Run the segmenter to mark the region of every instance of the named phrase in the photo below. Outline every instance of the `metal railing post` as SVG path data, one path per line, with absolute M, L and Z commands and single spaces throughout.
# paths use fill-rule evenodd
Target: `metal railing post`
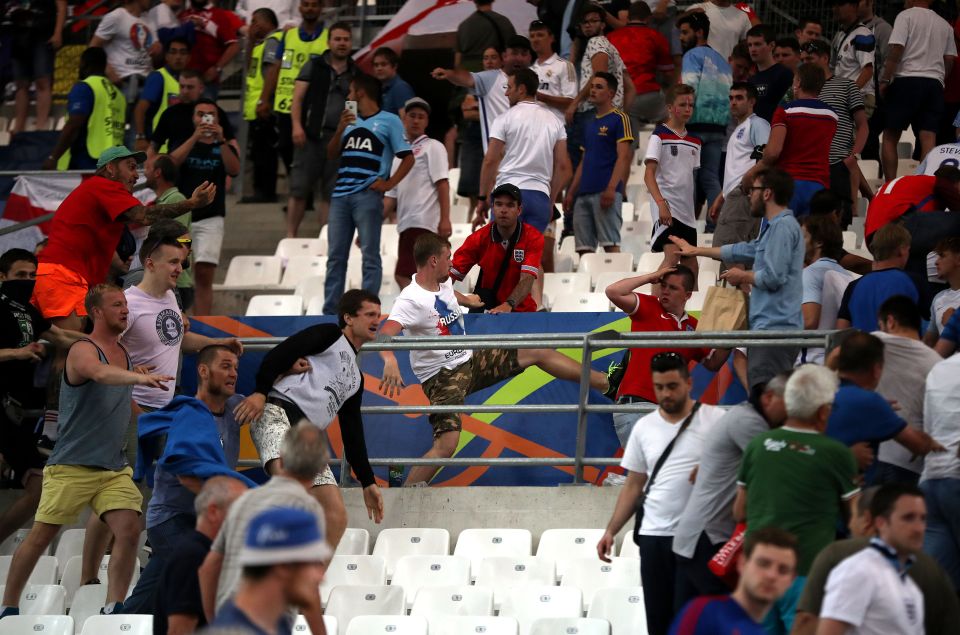
M 587 408 L 587 402 L 589 398 L 592 350 L 591 343 L 591 333 L 586 333 L 583 339 L 581 366 L 581 373 L 579 389 L 574 464 L 574 484 L 584 483 L 583 475 L 584 469 L 583 459 L 586 451 L 586 430 L 588 417 Z

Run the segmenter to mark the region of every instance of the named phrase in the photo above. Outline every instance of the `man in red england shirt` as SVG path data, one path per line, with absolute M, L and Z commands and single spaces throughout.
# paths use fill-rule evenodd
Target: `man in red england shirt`
M 659 122 L 665 119 L 667 115 L 662 86 L 669 84 L 673 78 L 674 64 L 670 49 L 670 44 L 662 34 L 647 24 L 652 14 L 649 5 L 645 2 L 632 2 L 629 9 L 627 25 L 610 33 L 607 37 L 620 54 L 636 90 L 636 96 L 627 110 L 633 131 L 639 130 L 643 122 Z
M 632 332 L 662 332 L 666 331 L 691 332 L 696 329 L 697 319 L 687 314 L 684 308 L 694 289 L 694 276 L 691 270 L 683 265 L 664 268 L 652 273 L 623 279 L 606 287 L 606 295 L 611 302 L 630 316 Z M 689 362 L 701 362 L 707 370 L 716 371 L 722 367 L 730 353 L 728 349 L 680 348 L 632 348 L 625 372 L 616 396 L 617 404 L 656 403 L 649 360 L 658 353 L 671 351 L 679 354 Z M 614 428 L 624 448 L 634 424 L 639 418 L 638 413 L 614 413 Z M 657 296 L 639 293 L 634 290 L 648 284 L 659 284 L 659 292 Z
M 159 219 L 171 219 L 197 208 L 207 206 L 215 196 L 215 186 L 205 182 L 195 189 L 190 198 L 179 203 L 145 206 L 131 194 L 138 177 L 138 164 L 146 160 L 143 152 L 133 152 L 122 146 L 115 146 L 104 151 L 99 158 L 95 175 L 83 181 L 61 204 L 52 220 L 47 247 L 40 254 L 35 287 L 32 302 L 41 312 L 44 317 L 60 328 L 82 331 L 86 314 L 84 300 L 89 288 L 105 281 L 116 248 L 121 238 L 125 223 L 151 224 Z
M 191 0 L 189 7 L 180 14 L 179 18 L 182 23 L 193 23 L 196 37 L 187 68 L 195 70 L 201 73 L 205 82 L 204 96 L 216 100 L 219 90 L 222 71 L 225 67 L 240 51 L 237 30 L 243 22 L 233 13 L 217 6 L 214 1 L 203 0 Z
M 479 265 L 481 270 L 477 291 L 488 313 L 521 312 L 536 312 L 537 306 L 530 294 L 534 282 L 538 277 L 544 241 L 543 235 L 532 226 L 518 221 L 522 210 L 522 196 L 520 190 L 512 184 L 504 183 L 492 192 L 493 208 L 492 221 L 469 236 L 454 255 L 450 275 L 454 280 L 462 281 L 474 265 Z M 504 259 L 508 258 L 504 273 L 499 275 Z M 500 285 L 495 284 L 500 277 Z
M 926 213 L 947 210 L 960 211 L 960 170 L 952 166 L 942 166 L 932 175 L 915 175 L 903 176 L 886 183 L 879 189 L 868 207 L 864 231 L 867 244 L 872 240 L 872 235 L 880 228 L 903 217 L 917 212 Z M 945 233 L 938 233 L 942 237 L 950 234 L 950 228 L 944 227 Z M 938 217 L 931 215 L 930 219 Z

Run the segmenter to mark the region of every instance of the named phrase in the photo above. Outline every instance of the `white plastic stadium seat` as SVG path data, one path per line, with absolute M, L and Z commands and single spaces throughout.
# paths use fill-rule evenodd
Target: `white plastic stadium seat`
M 68 607 L 72 606 L 72 600 L 80 587 L 81 565 L 81 556 L 76 556 L 71 558 L 64 567 L 60 583 L 66 588 L 68 601 Z M 105 588 L 108 582 L 109 574 L 109 567 L 110 555 L 105 555 L 98 570 L 97 577 Z M 135 566 L 129 589 L 132 590 L 139 578 L 140 570 L 138 566 Z
M 539 586 L 512 588 L 501 606 L 499 614 L 503 616 L 514 617 L 519 621 L 519 635 L 529 635 L 534 621 L 540 618 L 549 617 L 564 617 L 579 618 L 582 614 L 582 595 L 579 589 L 571 587 Z
M 846 250 L 852 250 L 857 248 L 857 235 L 855 231 L 842 231 L 843 248 Z
M 446 529 L 438 528 L 389 528 L 381 531 L 378 536 L 372 554 L 381 557 L 386 561 L 387 578 L 392 579 L 396 564 L 401 557 L 408 555 L 448 555 L 450 551 L 450 538 L 449 533 Z
M 377 586 L 386 584 L 386 568 L 383 558 L 378 556 L 360 555 L 335 555 L 330 562 L 320 587 L 321 599 L 323 606 L 327 604 L 332 589 L 337 586 Z
M 404 588 L 408 609 L 412 606 L 415 596 L 420 589 L 426 587 L 443 587 L 469 584 L 471 579 L 471 564 L 469 559 L 460 556 L 412 555 L 401 557 L 397 564 L 390 584 Z
M 642 254 L 638 260 L 636 268 L 636 272 L 645 274 L 654 272 L 658 270 L 663 260 L 663 253 L 648 252 Z
M 587 615 L 588 617 L 606 619 L 611 625 L 612 635 L 647 635 L 646 616 L 644 605 L 642 589 L 638 587 L 618 587 L 601 589 L 596 592 Z
M 578 271 L 589 273 L 591 276 L 591 281 L 595 284 L 598 275 L 605 271 L 628 271 L 632 270 L 634 265 L 633 258 L 633 254 L 624 252 L 619 253 L 593 253 L 581 255 Z
M 706 298 L 706 288 L 692 292 L 690 299 L 686 302 L 685 309 L 688 312 L 697 312 L 702 311 Z
M 57 558 L 60 566 L 65 566 L 66 562 L 71 558 L 82 554 L 82 548 L 86 530 L 82 528 L 66 529 L 61 532 L 54 554 Z
M 483 560 L 477 575 L 476 582 L 477 586 L 486 586 L 494 589 L 494 608 L 499 609 L 505 597 L 514 591 L 513 587 L 530 586 L 536 587 L 554 585 L 556 580 L 554 561 L 544 558 L 531 556 L 521 557 L 488 557 Z
M 76 591 L 68 604 L 70 614 L 74 619 L 76 633 L 80 633 L 86 620 L 91 616 L 98 615 L 106 602 L 107 584 L 92 584 L 82 586 Z
M 381 633 L 387 633 L 395 635 L 428 635 L 428 624 L 426 618 L 419 616 L 408 616 L 404 615 L 392 616 L 371 616 L 357 616 L 352 619 L 346 630 L 346 635 L 375 635 Z
M 604 293 L 593 293 L 579 292 L 581 293 L 564 294 L 554 301 L 551 307 L 551 311 L 556 312 L 610 312 L 610 302 Z
M 591 291 L 591 281 L 589 273 L 551 273 L 549 272 L 544 274 L 544 279 L 543 294 L 549 301 L 550 305 L 559 298 L 569 293 L 583 293 Z
M 22 592 L 20 600 L 20 613 L 24 615 L 61 615 L 66 613 L 66 591 L 63 586 L 56 584 L 28 584 Z M 0 585 L 0 594 L 5 589 L 5 585 Z
M 381 255 L 396 255 L 398 247 L 399 236 L 398 225 L 394 224 L 384 224 L 381 226 L 380 249 Z
M 74 635 L 74 618 L 64 615 L 20 615 L 4 618 L 0 623 L 0 635 Z
M 636 277 L 636 273 L 631 271 L 627 271 L 611 272 L 603 272 L 598 275 L 595 282 L 595 293 L 605 293 L 606 287 L 613 283 L 628 277 Z
M 564 573 L 560 581 L 561 586 L 572 586 L 580 589 L 583 593 L 584 607 L 588 610 L 596 590 L 609 587 L 640 586 L 640 578 L 638 562 L 636 558 L 612 558 L 610 563 L 602 562 L 595 554 L 591 557 L 578 558 L 566 561 L 558 560 L 558 570 L 562 566 Z
M 337 618 L 339 626 L 339 635 L 344 635 L 347 626 L 352 618 L 361 615 L 402 615 L 405 611 L 405 602 L 403 589 L 399 587 L 387 586 L 337 586 L 331 593 L 325 612 Z
M 336 555 L 365 555 L 369 554 L 370 544 L 370 535 L 368 530 L 361 528 L 355 528 L 347 527 L 336 549 Z
M 31 529 L 19 529 L 0 544 L 0 556 L 12 556 L 20 544 L 26 537 L 29 533 Z M 49 547 L 45 553 L 45 554 L 49 554 Z
M 299 255 L 288 257 L 283 275 L 280 283 L 280 287 L 285 288 L 294 288 L 303 281 L 309 278 L 326 275 L 327 260 L 326 256 Z
M 545 530 L 541 535 L 536 553 L 537 558 L 549 558 L 557 563 L 557 577 L 562 578 L 565 573 L 564 565 L 572 558 L 587 557 L 596 557 L 596 546 L 604 534 L 604 529 L 588 529 L 562 528 Z
M 301 281 L 295 286 L 294 294 L 303 298 L 305 305 L 308 305 L 313 298 L 317 297 L 324 298 L 324 293 L 325 275 L 309 276 Z
M 29 578 L 26 584 L 57 584 L 57 561 L 54 556 L 44 555 L 40 557 Z M 0 584 L 5 584 L 9 570 L 10 564 L 12 560 L 12 556 L 0 556 Z
M 302 615 L 298 615 L 293 626 L 293 632 L 297 635 L 312 635 L 312 632 L 308 625 L 304 616 Z M 326 632 L 329 635 L 337 635 L 338 629 L 338 622 L 336 618 L 330 615 L 323 615 L 323 620 Z
M 639 552 L 638 547 L 633 540 L 633 525 L 631 524 L 624 533 L 621 542 L 618 557 L 622 559 L 626 558 L 627 559 L 639 560 Z
M 627 221 L 631 221 L 635 219 L 635 207 L 633 203 L 624 201 L 621 205 L 621 216 L 623 220 Z
M 605 619 L 573 617 L 568 618 L 560 617 L 548 617 L 535 620 L 530 628 L 530 635 L 610 635 L 611 626 Z
M 483 558 L 497 556 L 532 556 L 532 534 L 528 529 L 505 528 L 471 528 L 463 530 L 459 535 L 454 550 L 454 554 L 471 558 L 471 572 L 474 579 L 478 573 Z
M 322 242 L 319 238 L 284 238 L 279 241 L 274 255 L 283 258 L 288 258 L 302 256 L 319 256 L 326 255 L 326 243 Z
M 721 261 L 712 258 L 702 257 L 698 257 L 698 276 L 708 272 L 714 273 L 715 277 L 719 277 L 721 266 Z
M 250 317 L 273 316 L 299 316 L 303 314 L 303 298 L 296 295 L 256 295 L 251 298 L 248 304 L 245 315 Z
M 518 623 L 514 617 L 472 616 L 441 616 L 429 619 L 429 635 L 517 635 L 519 630 Z
M 120 615 L 96 615 L 87 619 L 81 632 L 82 635 L 152 635 L 153 629 L 153 615 L 144 615 L 122 614 Z
M 311 298 L 306 307 L 305 311 L 305 315 L 312 316 L 316 316 L 323 315 L 324 295 L 316 295 Z
M 230 261 L 224 283 L 224 287 L 242 288 L 251 287 L 275 287 L 280 281 L 282 265 L 282 259 L 275 256 L 235 256 Z
M 486 587 L 465 585 L 453 587 L 423 587 L 416 594 L 411 611 L 411 615 L 424 615 L 431 618 L 443 615 L 493 615 L 493 589 Z

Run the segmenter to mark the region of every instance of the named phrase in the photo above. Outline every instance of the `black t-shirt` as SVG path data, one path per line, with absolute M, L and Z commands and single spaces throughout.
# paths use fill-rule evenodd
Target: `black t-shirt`
M 774 112 L 793 82 L 793 74 L 790 70 L 779 63 L 776 63 L 764 71 L 759 71 L 749 78 L 749 82 L 757 88 L 758 96 L 754 110 L 755 114 L 769 122 L 771 121 Z
M 20 348 L 38 340 L 40 335 L 52 327 L 31 304 L 23 305 L 0 293 L 0 348 L 7 349 Z M 0 394 L 12 396 L 28 408 L 38 408 L 44 405 L 44 392 L 42 388 L 34 388 L 33 381 L 36 364 L 25 360 L 12 360 L 0 363 Z
M 212 202 L 205 207 L 193 210 L 192 217 L 193 222 L 219 216 L 225 216 L 225 201 L 226 179 L 227 175 L 222 156 L 224 152 L 234 152 L 233 148 L 227 144 L 210 144 L 197 141 L 193 148 L 180 168 L 177 186 L 179 190 L 189 196 L 198 186 L 207 180 L 217 186 L 216 194 Z
M 593 3 L 600 6 L 609 14 L 615 18 L 619 18 L 619 11 L 628 11 L 630 3 L 629 0 L 598 0 Z M 610 26 L 605 24 L 604 33 L 607 34 L 615 30 Z
M 168 632 L 168 616 L 176 613 L 199 617 L 197 629 L 201 628 L 207 624 L 203 609 L 198 574 L 198 570 L 209 552 L 212 542 L 210 538 L 195 529 L 181 538 L 166 556 L 166 562 L 160 574 L 156 589 L 154 609 L 154 633 L 162 634 Z
M 167 152 L 171 152 L 192 136 L 194 131 L 193 116 L 195 104 L 180 103 L 169 107 L 161 116 L 156 128 L 149 137 L 158 150 L 164 143 L 168 143 Z M 235 133 L 225 111 L 218 107 L 218 117 L 219 123 L 223 129 L 224 137 L 227 141 L 235 139 Z

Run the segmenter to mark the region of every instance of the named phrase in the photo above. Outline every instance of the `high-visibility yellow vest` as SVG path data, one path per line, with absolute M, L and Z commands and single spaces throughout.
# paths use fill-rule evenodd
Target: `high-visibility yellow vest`
M 95 160 L 108 148 L 118 145 L 123 145 L 127 102 L 120 90 L 107 77 L 94 75 L 82 80 L 93 90 L 94 100 L 93 110 L 87 119 L 86 142 L 87 154 Z M 69 150 L 58 160 L 58 170 L 68 170 L 70 159 Z
M 256 107 L 261 95 L 264 86 L 263 65 L 263 56 L 267 39 L 273 39 L 279 41 L 283 35 L 280 31 L 275 31 L 267 36 L 264 41 L 254 46 L 251 55 L 246 80 L 243 108 L 243 116 L 245 120 L 250 121 L 256 119 Z
M 179 99 L 179 85 L 178 78 L 174 77 L 164 66 L 158 71 L 163 79 L 163 86 L 160 103 L 154 116 L 152 122 L 151 129 L 155 130 L 163 113 L 171 104 L 171 98 L 176 104 Z
M 295 28 L 287 31 L 284 35 L 283 44 L 284 48 L 275 96 L 274 110 L 279 113 L 290 113 L 295 81 L 304 64 L 310 59 L 319 56 L 328 49 L 328 30 L 326 29 L 315 39 L 310 41 L 301 40 L 299 28 Z

